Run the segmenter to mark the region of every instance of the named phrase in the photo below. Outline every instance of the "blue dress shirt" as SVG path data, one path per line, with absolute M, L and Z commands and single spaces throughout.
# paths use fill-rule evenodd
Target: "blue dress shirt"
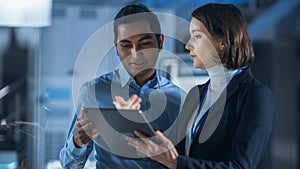
M 81 110 L 82 106 L 90 107 L 111 108 L 116 108 L 113 104 L 114 96 L 119 95 L 126 99 L 135 94 L 142 98 L 141 109 L 142 110 L 150 113 L 162 111 L 157 115 L 153 115 L 153 121 L 150 120 L 152 127 L 156 130 L 166 131 L 171 126 L 177 117 L 181 107 L 181 101 L 184 101 L 185 93 L 181 89 L 174 85 L 171 81 L 160 75 L 159 71 L 156 71 L 155 76 L 144 84 L 143 86 L 139 86 L 123 67 L 122 65 L 119 69 L 96 78 L 84 84 L 81 88 L 79 96 L 76 105 L 76 113 L 74 117 L 68 134 L 68 138 L 67 142 L 60 152 L 60 161 L 63 168 L 83 168 L 90 153 L 95 149 L 96 168 L 99 169 L 110 168 L 114 169 L 121 168 L 137 169 L 146 168 L 157 169 L 165 167 L 158 163 L 149 159 L 138 159 L 136 160 L 121 158 L 101 147 L 93 141 L 83 148 L 77 148 L 74 143 L 73 136 L 76 124 L 80 118 Z

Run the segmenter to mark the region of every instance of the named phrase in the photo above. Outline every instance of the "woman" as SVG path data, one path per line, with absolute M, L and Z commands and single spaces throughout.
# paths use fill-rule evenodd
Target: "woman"
M 186 49 L 189 50 L 192 59 L 194 63 L 194 67 L 206 69 L 210 78 L 206 84 L 194 87 L 187 96 L 179 117 L 177 121 L 169 133 L 155 132 L 161 143 L 158 143 L 146 138 L 142 133 L 135 131 L 135 134 L 144 139 L 127 138 L 128 144 L 134 147 L 138 151 L 146 155 L 152 159 L 172 169 L 195 168 L 207 169 L 214 168 L 232 168 L 255 169 L 257 166 L 266 148 L 270 137 L 272 126 L 274 106 L 272 95 L 269 89 L 254 78 L 248 66 L 254 59 L 254 55 L 250 38 L 246 23 L 239 9 L 233 5 L 227 4 L 208 4 L 198 8 L 192 12 L 192 18 L 190 26 L 190 39 L 186 45 Z M 179 139 L 183 141 L 175 146 Z M 120 103 L 125 104 L 124 99 Z M 182 140 L 182 135 L 185 136 Z

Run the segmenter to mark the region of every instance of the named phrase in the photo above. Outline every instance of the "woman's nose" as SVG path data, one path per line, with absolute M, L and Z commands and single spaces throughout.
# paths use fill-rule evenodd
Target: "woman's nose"
M 185 46 L 186 51 L 187 50 L 191 50 L 190 41 L 188 41 L 188 42 Z

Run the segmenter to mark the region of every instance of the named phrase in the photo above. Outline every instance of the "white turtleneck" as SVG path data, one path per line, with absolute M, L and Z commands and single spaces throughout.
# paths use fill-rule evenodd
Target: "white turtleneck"
M 216 66 L 206 69 L 208 73 L 210 81 L 210 82 L 206 96 L 205 103 L 204 101 L 203 106 L 206 105 L 208 104 L 206 103 L 212 103 L 207 105 L 210 107 L 216 100 L 217 100 L 222 92 L 227 86 L 229 82 L 230 82 L 237 70 L 230 70 L 221 65 L 216 65 Z
M 203 103 L 202 103 L 200 111 L 198 115 L 197 114 L 199 110 L 199 105 L 195 112 L 195 116 L 192 117 L 196 118 L 196 119 L 192 125 L 191 123 L 190 130 L 190 137 L 188 137 L 188 141 L 190 146 L 192 142 L 191 137 L 191 135 L 192 131 L 199 130 L 196 127 L 198 123 L 201 119 L 205 113 L 210 108 L 213 103 L 215 103 L 223 91 L 227 86 L 233 77 L 237 70 L 230 70 L 221 65 L 217 65 L 207 69 L 206 70 L 208 73 L 210 81 L 206 95 L 205 95 Z M 188 145 L 188 149 L 186 152 L 187 156 L 189 152 L 189 147 Z

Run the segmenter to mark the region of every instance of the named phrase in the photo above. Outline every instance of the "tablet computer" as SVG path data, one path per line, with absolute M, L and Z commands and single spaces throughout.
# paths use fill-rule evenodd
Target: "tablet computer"
M 109 151 L 122 158 L 131 159 L 140 159 L 147 158 L 146 155 L 140 153 L 136 151 L 133 147 L 128 145 L 128 143 L 125 138 L 128 136 L 131 137 L 138 137 L 134 134 L 134 130 L 141 131 L 143 133 L 155 142 L 159 143 L 159 139 L 155 135 L 154 130 L 150 124 L 146 117 L 142 111 L 134 110 L 119 110 L 115 109 L 93 108 L 85 108 L 83 110 L 86 114 L 87 118 L 91 121 L 93 125 L 99 132 L 99 136 L 93 141 L 97 144 L 103 148 L 107 151 Z
M 87 116 L 97 130 L 101 133 L 101 131 L 106 130 L 110 127 L 117 132 L 118 132 L 124 135 L 132 137 L 135 137 L 134 133 L 134 129 L 140 131 L 146 135 L 148 137 L 150 137 L 155 136 L 154 131 L 154 130 L 144 114 L 141 110 L 120 110 L 116 109 L 100 108 L 84 108 L 85 111 Z M 107 127 L 99 127 L 102 125 L 96 125 L 100 123 L 105 123 L 109 126 Z

